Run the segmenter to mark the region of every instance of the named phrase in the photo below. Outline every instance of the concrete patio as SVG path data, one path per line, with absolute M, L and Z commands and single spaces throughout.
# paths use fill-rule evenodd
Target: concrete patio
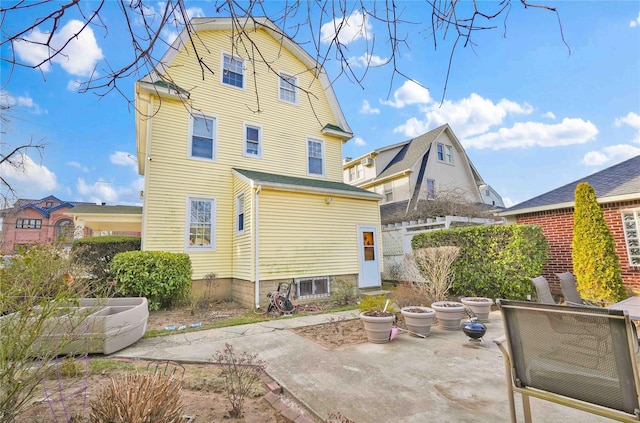
M 322 421 L 331 413 L 340 413 L 357 423 L 393 422 L 501 422 L 509 420 L 503 360 L 499 348 L 491 341 L 503 334 L 500 311 L 492 311 L 484 340 L 478 343 L 469 341 L 462 331 L 444 331 L 434 326 L 429 337 L 424 339 L 402 334 L 387 344 L 364 343 L 333 349 L 329 349 L 299 335 L 288 329 L 326 322 L 333 318 L 357 318 L 358 312 L 354 311 L 289 318 L 253 324 L 194 332 L 185 332 L 169 336 L 143 340 L 111 356 L 150 359 L 168 359 L 193 362 L 206 362 L 228 342 L 238 351 L 256 352 L 267 364 L 267 372 L 306 411 L 306 415 Z M 610 420 L 579 411 L 532 398 L 533 420 L 539 422 L 605 422 Z M 520 401 L 516 398 L 517 417 L 524 422 Z

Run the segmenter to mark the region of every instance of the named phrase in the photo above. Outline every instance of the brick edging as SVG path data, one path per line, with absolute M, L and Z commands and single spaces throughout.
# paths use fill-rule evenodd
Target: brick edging
M 304 413 L 302 410 L 292 407 L 281 398 L 283 391 L 282 387 L 267 374 L 263 372 L 260 378 L 265 385 L 268 391 L 263 398 L 284 418 L 291 423 L 314 423 L 315 421 Z

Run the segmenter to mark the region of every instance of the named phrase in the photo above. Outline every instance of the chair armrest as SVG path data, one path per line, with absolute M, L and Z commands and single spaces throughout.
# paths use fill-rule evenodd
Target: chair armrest
M 493 340 L 493 342 L 499 346 L 505 342 L 506 341 L 506 337 L 503 333 L 503 335 Z

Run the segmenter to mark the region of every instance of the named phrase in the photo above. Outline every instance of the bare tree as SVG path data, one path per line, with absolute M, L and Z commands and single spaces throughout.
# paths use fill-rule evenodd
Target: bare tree
M 234 42 L 251 42 L 251 36 L 247 28 L 256 26 L 256 17 L 266 17 L 282 29 L 283 35 L 303 46 L 323 66 L 328 60 L 337 60 L 342 67 L 336 78 L 344 76 L 361 85 L 370 66 L 391 66 L 390 92 L 395 77 L 412 78 L 400 65 L 400 58 L 404 50 L 409 50 L 416 41 L 410 37 L 432 38 L 434 49 L 448 37 L 453 39 L 446 82 L 453 63 L 453 54 L 459 47 L 474 47 L 474 33 L 501 27 L 506 34 L 509 13 L 515 4 L 527 9 L 531 8 L 544 9 L 558 17 L 560 39 L 564 39 L 557 9 L 547 5 L 533 4 L 526 0 L 504 0 L 497 2 L 446 0 L 425 0 L 421 17 L 407 16 L 402 0 L 315 0 L 311 1 L 289 0 L 273 3 L 256 0 L 216 0 L 203 12 L 209 17 L 232 17 Z M 45 1 L 4 0 L 0 6 L 0 23 L 3 29 L 0 44 L 9 54 L 1 59 L 14 67 L 38 68 L 65 54 L 65 48 L 84 31 L 89 28 L 101 30 L 106 38 L 117 28 L 124 28 L 130 39 L 131 52 L 125 63 L 112 63 L 108 57 L 80 87 L 80 92 L 92 91 L 102 95 L 115 90 L 127 98 L 118 83 L 124 78 L 146 74 L 156 66 L 160 54 L 165 52 L 173 40 L 165 34 L 186 31 L 201 69 L 203 79 L 214 72 L 197 52 L 208 49 L 198 39 L 189 23 L 192 13 L 183 0 L 166 0 L 159 11 L 154 8 L 158 3 L 147 0 L 116 0 L 119 11 L 119 20 L 110 19 L 108 24 L 103 20 L 104 10 L 107 0 L 88 2 L 69 0 L 65 2 Z M 365 69 L 357 68 L 350 60 L 349 39 L 345 39 L 346 34 L 354 32 L 354 23 L 357 27 L 355 31 L 367 41 Z M 39 46 L 48 52 L 39 63 L 29 63 L 19 58 L 15 46 L 20 43 Z M 60 39 L 53 36 L 59 33 L 65 18 L 79 16 L 82 24 L 71 36 Z M 385 31 L 382 37 L 367 33 L 367 21 L 380 22 Z M 37 17 L 26 25 L 16 27 L 9 24 L 25 12 Z M 384 48 L 384 63 L 372 62 L 375 53 Z M 333 30 L 330 36 L 322 29 L 328 24 Z M 357 24 L 350 20 L 353 15 L 361 17 Z M 32 36 L 36 29 L 41 36 Z M 420 22 L 425 17 L 430 19 Z

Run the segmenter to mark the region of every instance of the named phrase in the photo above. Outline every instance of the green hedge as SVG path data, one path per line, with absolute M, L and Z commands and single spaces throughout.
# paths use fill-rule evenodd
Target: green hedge
M 187 298 L 190 292 L 192 271 L 190 258 L 187 254 L 152 251 L 131 251 L 117 254 L 111 262 L 110 271 L 115 280 L 119 293 L 125 296 L 139 296 L 147 298 L 150 310 L 170 307 Z
M 441 246 L 460 246 L 460 255 L 453 265 L 454 279 L 450 293 L 454 295 L 475 296 L 482 296 L 491 298 L 524 299 L 530 294 L 534 294 L 534 287 L 528 278 L 539 276 L 548 257 L 548 243 L 539 227 L 531 225 L 491 225 L 487 226 L 475 226 L 436 231 L 419 234 L 412 238 L 412 249 Z
M 119 236 L 102 236 L 90 237 L 74 240 L 72 247 L 72 253 L 75 263 L 82 266 L 86 271 L 92 275 L 92 279 L 100 281 L 106 281 L 110 278 L 109 271 L 109 265 L 114 256 L 120 252 L 140 250 L 141 246 L 141 241 L 140 237 L 132 236 Z

